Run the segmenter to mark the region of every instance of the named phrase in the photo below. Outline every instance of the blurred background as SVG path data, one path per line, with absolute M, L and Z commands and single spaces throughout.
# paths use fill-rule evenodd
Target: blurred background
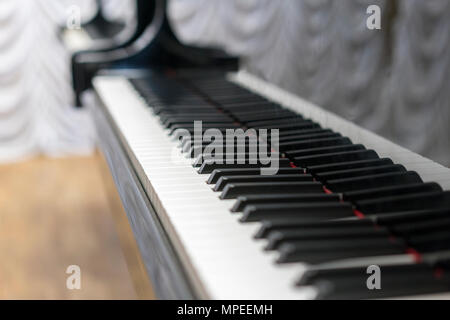
M 91 20 L 97 11 L 97 2 L 93 0 L 0 0 L 0 298 L 137 298 L 136 291 L 128 271 L 131 267 L 121 249 L 104 181 L 106 173 L 100 169 L 101 157 L 96 151 L 94 128 L 87 110 L 74 108 L 70 69 L 71 52 L 62 41 L 61 31 L 70 19 L 74 6 L 80 10 L 82 22 Z M 169 5 L 170 20 L 180 39 L 191 44 L 217 46 L 242 58 L 242 68 L 346 118 L 399 144 L 446 166 L 450 166 L 450 0 L 186 0 L 170 0 Z M 103 0 L 103 13 L 107 19 L 130 26 L 134 23 L 135 6 L 133 0 Z M 89 285 L 79 292 L 69 292 L 65 287 L 65 265 L 82 264 Z M 368 30 L 366 8 L 378 4 L 382 13 L 381 30 Z

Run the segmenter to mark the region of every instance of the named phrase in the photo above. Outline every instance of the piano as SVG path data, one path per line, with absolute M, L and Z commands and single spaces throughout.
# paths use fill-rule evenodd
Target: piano
M 410 299 L 417 298 L 450 299 L 450 169 L 422 157 L 246 72 L 237 70 L 235 60 L 220 54 L 217 50 L 187 47 L 178 41 L 171 30 L 164 9 L 145 13 L 153 16 L 147 27 L 153 37 L 138 38 L 141 50 L 128 50 L 129 55 L 115 59 L 102 52 L 95 58 L 98 62 L 102 56 L 108 61 L 107 69 L 102 62 L 95 69 L 100 71 L 88 79 L 93 89 L 93 96 L 84 95 L 84 105 L 90 109 L 96 122 L 100 147 L 108 163 L 147 272 L 157 297 L 163 299 Z M 274 176 L 261 175 L 262 163 L 216 163 L 195 155 L 206 150 L 206 144 L 197 144 L 195 140 L 209 129 L 222 133 L 229 129 L 279 129 L 278 147 L 268 151 L 279 160 L 279 170 Z M 367 285 L 369 266 L 378 266 L 381 271 L 381 290 L 370 290 Z M 237 147 L 246 161 L 252 156 L 249 144 L 245 142 Z M 157 0 L 154 8 L 165 8 L 165 1 Z M 203 129 L 195 130 L 196 121 L 202 121 Z

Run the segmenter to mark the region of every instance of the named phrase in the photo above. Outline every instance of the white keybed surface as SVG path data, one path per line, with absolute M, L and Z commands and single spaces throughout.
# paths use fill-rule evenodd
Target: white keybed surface
M 239 215 L 231 214 L 229 210 L 234 201 L 221 201 L 206 183 L 207 175 L 199 175 L 180 151 L 148 107 L 126 78 L 118 76 L 102 76 L 94 79 L 94 86 L 120 136 L 123 144 L 154 207 L 170 237 L 188 273 L 201 297 L 216 299 L 313 299 L 316 293 L 313 288 L 296 289 L 293 285 L 307 265 L 276 265 L 274 253 L 267 253 L 263 251 L 264 242 L 254 240 L 253 236 L 260 224 L 242 224 L 238 222 Z M 405 165 L 408 169 L 417 171 L 425 181 L 434 181 L 440 183 L 447 190 L 450 186 L 450 170 L 394 144 L 380 137 L 278 88 L 244 72 L 228 76 L 232 80 L 316 121 L 325 128 L 329 128 L 348 136 L 356 143 L 363 143 L 366 147 L 375 149 L 381 156 L 390 157 L 395 161 Z M 412 262 L 411 256 L 397 256 L 392 262 Z

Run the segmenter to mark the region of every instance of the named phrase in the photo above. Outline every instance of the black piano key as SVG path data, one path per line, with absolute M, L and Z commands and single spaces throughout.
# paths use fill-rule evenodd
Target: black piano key
M 202 126 L 204 126 L 209 129 L 211 128 L 215 129 L 216 127 L 219 128 L 227 128 L 234 129 L 238 128 L 237 124 L 232 120 L 211 120 L 207 121 L 205 120 L 199 119 L 195 121 L 202 121 Z M 189 128 L 193 128 L 195 127 L 191 124 L 194 123 L 192 121 L 188 122 L 183 122 L 179 122 L 170 124 L 171 125 L 166 126 L 165 125 L 166 129 L 173 130 L 179 129 L 185 127 Z
M 321 127 L 317 124 L 311 121 L 307 120 L 304 121 L 291 123 L 290 124 L 274 125 L 257 126 L 255 127 L 249 126 L 252 128 L 259 129 L 268 129 L 266 130 L 274 129 L 278 130 L 281 132 L 286 131 L 290 131 L 306 129 L 312 129 Z
M 194 101 L 196 100 L 190 100 L 178 101 L 174 103 L 168 104 L 163 101 L 154 101 L 149 103 L 149 108 L 156 114 L 163 114 L 167 113 L 180 114 L 203 113 L 215 114 L 219 110 L 214 106 L 202 100 Z
M 222 96 L 231 95 L 236 96 L 234 95 L 241 96 L 253 96 L 262 97 L 244 88 L 228 82 L 224 82 L 220 83 L 218 82 L 212 85 L 212 82 L 204 83 L 200 83 L 195 80 L 194 85 L 197 87 L 203 92 L 209 94 L 207 95 Z M 187 81 L 191 82 L 192 77 Z
M 171 117 L 180 115 L 181 116 L 186 114 L 186 113 L 190 114 L 194 114 L 199 117 L 202 115 L 209 115 L 217 113 L 216 109 L 208 106 L 208 108 L 203 107 L 203 108 L 198 107 L 192 108 L 182 108 L 184 109 L 176 108 L 152 108 L 153 113 L 161 119 L 165 119 Z
M 338 260 L 354 258 L 370 257 L 402 254 L 406 251 L 406 247 L 402 241 L 390 238 L 381 237 L 379 238 L 361 239 L 327 240 L 290 241 L 288 241 L 280 245 L 278 249 L 280 255 L 277 261 L 279 263 L 284 263 L 303 262 L 312 264 L 316 264 Z
M 355 161 L 368 160 L 378 159 L 379 158 L 377 154 L 374 150 L 363 150 L 357 151 L 344 152 L 329 154 L 321 155 L 317 155 L 302 157 L 295 157 L 294 162 L 300 166 L 304 167 L 308 167 L 329 164 L 335 163 Z
M 160 94 L 153 92 L 141 92 L 141 95 L 150 107 L 155 106 L 174 106 L 181 105 L 179 106 L 190 105 L 194 106 L 199 104 L 200 106 L 207 105 L 204 100 L 197 96 L 187 93 L 178 92 L 174 91 L 172 97 L 165 94 Z
M 324 129 L 319 126 L 312 128 L 303 128 L 291 130 L 281 130 L 279 133 L 279 142 L 299 141 L 311 139 L 315 139 L 331 137 L 341 137 L 341 134 L 334 132 L 329 129 Z
M 179 94 L 175 93 L 174 95 L 170 96 L 162 95 L 151 93 L 148 94 L 144 94 L 143 97 L 146 102 L 151 108 L 162 107 L 166 108 L 173 107 L 183 106 L 190 107 L 194 107 L 211 106 L 201 98 L 190 94 Z
M 308 140 L 313 140 L 339 138 L 343 137 L 338 133 L 336 133 L 331 130 L 327 129 L 316 128 L 314 129 L 310 129 L 295 131 L 288 131 L 280 132 L 279 141 L 280 144 L 290 142 L 297 143 Z
M 313 128 L 315 129 L 310 129 L 290 131 L 280 131 L 279 134 L 278 144 L 296 143 L 300 143 L 309 140 L 330 139 L 335 138 L 333 139 L 343 138 L 339 133 L 335 133 L 330 130 L 324 130 L 320 128 Z M 267 141 L 271 142 L 271 136 L 267 136 Z M 287 150 L 284 146 L 282 150 Z
M 274 218 L 302 217 L 311 221 L 315 221 L 345 218 L 352 217 L 353 213 L 351 204 L 347 203 L 334 202 L 326 203 L 306 203 L 301 202 L 297 203 L 267 204 L 259 204 L 247 206 L 244 211 L 241 220 L 243 222 L 254 222 Z
M 237 86 L 230 87 L 228 86 L 221 86 L 209 87 L 207 88 L 203 86 L 200 88 L 202 92 L 206 93 L 210 96 L 219 97 L 233 96 L 234 97 L 250 96 L 254 96 L 256 95 L 249 92 L 249 91 Z
M 450 217 L 450 208 L 444 208 L 442 209 L 433 209 L 419 210 L 399 212 L 393 212 L 388 214 L 384 213 L 378 215 L 374 215 L 370 217 L 376 223 L 380 225 L 390 226 L 394 226 L 400 224 L 407 224 L 417 222 L 433 220 L 445 219 Z
M 210 110 L 209 112 L 205 110 L 200 112 L 185 112 L 181 111 L 177 112 L 164 112 L 159 114 L 158 116 L 160 121 L 164 124 L 168 122 L 169 120 L 174 119 L 189 119 L 193 121 L 197 119 L 207 118 L 210 117 L 210 118 L 219 116 L 220 117 L 224 117 L 229 118 L 225 115 L 223 115 L 219 113 L 216 115 L 212 116 L 212 112 Z
M 163 113 L 158 115 L 160 122 L 164 125 L 169 122 L 173 119 L 177 120 L 178 119 L 183 119 L 184 117 L 188 118 L 186 114 L 182 113 L 177 113 L 165 112 Z M 191 122 L 209 118 L 220 118 L 218 117 L 212 117 L 211 114 L 213 111 L 205 113 L 206 112 L 197 112 L 191 113 L 188 115 L 191 121 Z M 229 119 L 231 118 L 224 117 L 224 119 Z
M 247 182 L 256 183 L 260 183 L 283 182 L 312 182 L 314 178 L 310 175 L 302 174 L 297 174 L 283 175 L 277 174 L 279 175 L 267 176 L 260 176 L 262 175 L 257 176 L 253 175 L 245 176 L 222 176 L 214 187 L 214 191 L 223 191 L 227 184 L 234 183 L 249 183 Z
M 236 149 L 238 147 L 248 146 L 254 143 L 253 147 L 257 148 L 256 142 L 258 142 L 258 136 L 256 135 L 254 136 L 249 134 L 245 134 L 242 138 L 240 136 L 239 138 L 233 137 L 234 141 L 234 145 L 232 146 Z M 210 145 L 211 141 L 204 140 L 200 135 L 197 135 L 193 137 L 187 137 L 186 141 L 184 141 L 184 146 L 194 147 L 198 145 L 199 146 L 205 147 Z M 228 139 L 224 138 L 222 142 L 213 141 L 217 144 L 222 146 L 223 148 L 223 152 L 226 152 L 227 143 L 232 138 Z M 196 145 L 194 138 L 200 138 Z
M 288 217 L 290 218 L 265 220 L 261 221 L 261 226 L 255 236 L 256 239 L 260 239 L 267 238 L 268 234 L 272 231 L 281 230 L 294 230 L 297 228 L 302 228 L 310 230 L 320 228 L 343 228 L 352 227 L 356 228 L 361 227 L 373 227 L 374 225 L 373 221 L 366 219 L 357 219 L 356 217 L 348 219 L 329 220 L 312 222 L 306 220 L 301 218 L 296 218 Z
M 286 153 L 290 151 L 298 150 L 302 150 L 316 148 L 333 147 L 345 145 L 351 145 L 351 141 L 349 138 L 341 137 L 335 137 L 331 138 L 314 139 L 306 140 L 301 140 L 286 142 L 279 142 L 279 149 Z
M 240 196 L 249 195 L 260 194 L 260 195 L 264 194 L 295 193 L 306 193 L 304 194 L 313 193 L 324 193 L 322 186 L 319 182 L 277 182 L 275 183 L 242 183 L 228 184 L 222 193 L 220 197 L 222 199 L 235 199 Z
M 221 96 L 215 95 L 211 97 L 215 104 L 219 105 L 226 110 L 233 110 L 233 108 L 242 109 L 243 105 L 252 106 L 257 105 L 260 109 L 270 108 L 271 104 L 275 109 L 277 106 L 265 99 L 258 96 L 250 95 L 238 96 L 226 95 Z
M 257 105 L 253 105 L 252 107 L 246 108 L 241 106 L 237 109 L 233 109 L 228 106 L 228 110 L 232 110 L 232 115 L 236 118 L 243 122 L 248 122 L 246 121 L 265 119 L 266 117 L 275 116 L 273 117 L 288 115 L 286 116 L 297 115 L 291 111 L 274 106 L 271 108 L 267 108 L 263 110 Z
M 240 92 L 230 92 L 227 90 L 216 90 L 218 91 L 208 93 L 208 96 L 216 103 L 223 106 L 239 104 L 244 104 L 242 103 L 251 104 L 270 104 L 271 102 L 266 99 L 262 97 L 248 92 L 244 93 Z
M 216 184 L 219 179 L 223 176 L 236 176 L 257 175 L 261 175 L 261 172 L 259 168 L 249 168 L 245 169 L 222 169 L 214 170 L 206 183 L 211 184 Z M 277 175 L 286 174 L 303 174 L 303 170 L 296 168 L 292 168 L 279 168 Z
M 421 234 L 411 235 L 407 236 L 407 240 L 408 244 L 416 250 L 421 253 L 429 253 L 445 251 L 450 251 L 450 233 L 448 227 L 444 230 L 438 230 Z
M 316 174 L 327 172 L 346 170 L 371 167 L 378 166 L 393 165 L 393 161 L 391 159 L 383 158 L 381 159 L 377 159 L 365 160 L 357 161 L 343 162 L 328 164 L 313 166 L 309 166 L 307 170 L 309 172 Z
M 220 124 L 229 123 L 234 123 L 234 120 L 225 116 L 221 115 L 217 116 L 198 116 L 194 115 L 190 117 L 168 117 L 163 121 L 161 120 L 162 125 L 166 128 L 172 128 L 174 124 L 175 125 L 193 124 L 196 121 L 201 121 L 204 123 L 216 123 Z
M 232 101 L 230 100 L 224 103 L 216 101 L 214 102 L 219 104 L 221 108 L 223 108 L 227 113 L 238 116 L 245 116 L 254 115 L 258 113 L 267 113 L 265 114 L 273 113 L 281 111 L 280 107 L 272 102 L 268 101 Z
M 200 113 L 200 117 L 197 113 L 188 113 L 176 114 L 172 115 L 166 114 L 165 115 L 160 117 L 160 121 L 163 125 L 167 125 L 171 123 L 171 122 L 180 121 L 184 123 L 185 122 L 190 122 L 192 123 L 197 120 L 231 120 L 232 118 L 222 113 L 217 112 L 215 113 L 208 113 L 202 112 L 204 113 Z
M 421 183 L 422 181 L 418 174 L 415 172 L 406 172 L 404 173 L 395 173 L 379 174 L 375 175 L 352 178 L 332 180 L 326 182 L 326 186 L 332 191 L 338 193 L 343 193 L 351 191 L 360 190 L 370 189 L 378 187 L 383 187 L 401 185 L 405 185 L 417 183 Z
M 411 283 L 411 278 L 403 279 L 398 279 L 391 282 L 386 281 L 382 290 L 368 290 L 365 283 L 361 284 L 358 280 L 348 279 L 328 283 L 324 281 L 319 284 L 320 289 L 317 299 L 320 300 L 356 300 L 383 299 L 399 297 L 416 296 L 431 294 L 435 294 L 448 292 L 450 288 L 448 284 L 438 279 L 434 279 L 430 276 L 426 277 L 420 274 L 414 277 L 415 281 Z M 331 286 L 334 290 L 328 290 Z M 367 281 L 368 274 L 366 278 Z
M 187 81 L 192 84 L 203 92 L 210 94 L 218 94 L 216 95 L 227 93 L 237 93 L 249 95 L 253 95 L 260 96 L 234 83 L 230 82 L 222 75 L 206 76 L 203 72 L 199 73 L 196 71 L 194 75 L 188 77 Z
M 180 101 L 176 104 L 168 105 L 162 102 L 154 103 L 150 107 L 153 112 L 158 115 L 162 115 L 171 114 L 173 115 L 178 114 L 187 114 L 200 113 L 213 114 L 217 114 L 218 110 L 213 106 L 204 102 L 191 101 L 185 102 Z
M 277 110 L 279 107 L 275 105 L 264 99 L 260 99 L 249 96 L 245 97 L 229 96 L 227 97 L 225 96 L 221 98 L 212 97 L 213 103 L 219 105 L 223 109 L 231 113 L 234 109 L 243 110 L 259 110 L 257 109 L 264 110 Z
M 230 90 L 241 91 L 247 93 L 251 93 L 248 90 L 234 83 L 228 81 L 223 74 L 223 72 L 210 73 L 210 70 L 207 71 L 203 70 L 202 71 L 194 69 L 190 72 L 186 72 L 185 70 L 179 70 L 177 74 L 180 74 L 196 87 L 207 93 L 214 92 L 214 90 L 221 92 L 225 90 Z
M 216 90 L 212 90 L 208 89 L 207 91 L 203 88 L 202 87 L 202 91 L 213 97 L 216 101 L 223 99 L 230 99 L 242 101 L 252 101 L 256 100 L 261 101 L 267 101 L 266 99 L 260 96 L 245 90 L 239 90 L 237 86 L 232 88 L 217 88 Z
M 389 228 L 392 233 L 406 240 L 410 246 L 420 252 L 427 252 L 444 251 L 450 249 L 450 239 L 448 238 L 450 226 L 450 208 L 438 210 L 427 210 L 404 212 L 377 215 L 374 220 L 378 225 L 383 225 Z
M 182 110 L 189 109 L 194 108 L 192 109 L 217 110 L 214 106 L 207 102 L 203 99 L 198 97 L 183 97 L 167 98 L 155 96 L 151 99 L 145 99 L 148 103 L 149 107 L 155 111 L 164 110 Z
M 181 144 L 180 145 L 182 149 L 183 150 L 187 150 L 196 146 L 196 144 L 200 145 L 204 147 L 211 145 L 211 143 L 212 142 L 203 140 L 203 136 L 201 135 L 196 135 L 195 133 L 195 135 L 184 137 L 180 140 Z M 226 146 L 226 141 L 224 143 Z M 225 148 L 224 151 L 226 150 Z
M 327 280 L 331 281 L 335 279 L 348 279 L 354 277 L 362 277 L 363 283 L 367 291 L 366 282 L 367 278 L 368 278 L 366 266 L 351 266 L 353 267 L 333 268 L 311 268 L 303 273 L 297 282 L 297 286 L 311 286 L 318 282 Z M 428 273 L 432 276 L 433 272 L 433 268 L 429 264 L 421 263 L 416 264 L 409 264 L 387 265 L 381 264 L 379 268 L 383 271 L 386 271 L 386 275 L 396 274 L 398 276 L 404 274 L 424 274 Z
M 216 96 L 212 97 L 215 102 L 221 104 L 219 105 L 225 106 L 228 104 L 238 104 L 245 103 L 260 104 L 264 104 L 268 102 L 268 100 L 256 95 L 252 95 L 237 97 L 227 96 L 225 95 L 222 97 L 215 95 Z M 263 105 L 259 107 L 263 108 Z
M 245 121 L 245 119 L 254 119 L 252 118 L 258 115 L 261 116 L 267 116 L 277 114 L 284 114 L 277 106 L 273 105 L 265 105 L 255 104 L 257 105 L 242 106 L 240 105 L 235 108 L 228 106 L 222 106 L 224 113 L 225 113 L 242 122 L 243 124 Z
M 236 163 L 242 162 L 242 164 L 247 163 L 253 163 L 251 162 L 259 163 L 259 153 L 216 153 L 212 152 L 210 155 L 209 153 L 203 154 L 203 153 L 194 161 L 193 166 L 197 168 L 202 166 L 203 162 L 204 163 L 214 162 L 215 159 L 221 159 L 224 164 L 227 164 L 227 161 L 232 161 Z
M 267 100 L 263 100 L 263 101 L 256 102 L 250 101 L 245 101 L 229 102 L 225 104 L 221 105 L 228 110 L 230 110 L 234 113 L 246 113 L 249 111 L 261 110 L 263 112 L 267 112 L 270 110 L 274 111 L 278 111 L 281 110 L 280 106 L 273 102 Z
M 335 154 L 341 152 L 349 152 L 365 150 L 365 146 L 358 144 L 360 145 L 346 144 L 348 145 L 343 145 L 327 147 L 314 148 L 301 150 L 293 150 L 284 152 L 288 157 L 292 158 L 312 156 L 318 155 Z
M 222 132 L 226 132 L 227 129 L 237 129 L 241 127 L 237 124 L 233 123 L 217 124 L 212 124 L 202 123 L 202 131 L 203 133 L 209 129 L 217 129 Z M 170 129 L 170 133 L 169 134 L 171 135 L 176 131 L 180 129 L 188 130 L 190 133 L 194 133 L 195 126 L 192 122 L 188 124 L 173 125 Z
M 409 222 L 401 224 L 397 224 L 393 226 L 390 226 L 390 229 L 396 234 L 406 238 L 413 237 L 417 235 L 425 235 L 431 232 L 450 231 L 450 216 L 446 218 L 428 220 L 415 222 Z
M 166 93 L 168 95 L 173 94 L 179 92 L 184 92 L 189 94 L 193 94 L 188 90 L 171 79 L 157 75 L 151 75 L 151 76 L 135 79 L 130 80 L 135 86 L 141 90 L 145 91 L 149 91 L 157 93 L 162 94 Z
M 430 264 L 441 270 L 445 270 L 446 272 L 450 272 L 450 257 L 448 253 L 449 252 L 443 252 L 441 253 L 434 253 L 431 257 L 431 259 L 427 258 L 423 259 L 425 260 Z M 446 274 L 447 277 L 450 274 Z
M 316 240 L 327 239 L 329 240 L 371 238 L 378 237 L 384 237 L 388 238 L 390 234 L 388 230 L 383 228 L 377 228 L 373 225 L 369 226 L 338 228 L 334 227 L 328 228 L 318 228 L 314 229 L 306 228 L 299 228 L 288 230 L 276 230 L 269 233 L 267 237 L 268 243 L 265 249 L 268 250 L 275 250 L 284 242 L 292 240 L 298 241 L 305 240 Z
M 219 179 L 224 176 L 245 176 L 252 175 L 256 176 L 261 175 L 261 170 L 258 168 L 249 168 L 245 169 L 218 169 L 213 171 L 208 179 L 207 184 L 216 184 Z M 302 169 L 296 168 L 279 168 L 277 174 L 277 175 L 284 174 L 299 174 L 299 175 L 304 173 Z
M 233 152 L 237 154 L 244 154 L 246 153 L 251 154 L 255 154 L 254 151 L 260 152 L 263 150 L 265 150 L 266 154 L 273 152 L 268 144 L 265 149 L 264 149 L 262 145 L 257 146 L 257 142 L 251 142 L 247 141 L 247 142 L 243 144 L 237 143 L 232 146 L 235 149 L 229 149 L 226 142 L 222 144 L 217 143 L 213 146 L 217 147 L 221 146 L 223 151 L 228 153 Z M 192 157 L 203 154 L 208 146 L 210 146 L 211 142 L 203 142 L 199 147 L 194 144 L 190 144 L 188 143 L 183 145 L 182 150 L 184 153 L 189 152 L 189 156 Z
M 242 212 L 247 206 L 261 204 L 277 204 L 305 202 L 319 202 L 323 203 L 330 202 L 340 202 L 340 196 L 336 194 L 313 194 L 309 195 L 293 194 L 272 194 L 270 195 L 258 195 L 242 196 L 237 198 L 237 200 L 231 210 L 233 212 Z
M 418 183 L 412 184 L 399 186 L 387 187 L 370 189 L 364 190 L 360 190 L 347 192 L 343 194 L 343 199 L 346 200 L 356 201 L 363 200 L 378 198 L 415 193 L 433 192 L 442 191 L 442 188 L 436 183 Z
M 193 125 L 192 127 L 173 129 L 171 130 L 170 134 L 174 139 L 178 139 L 182 137 L 186 131 L 191 137 L 196 135 L 197 133 L 194 128 Z M 216 127 L 212 124 L 209 128 L 207 127 L 203 127 L 200 134 L 204 135 L 206 131 L 211 129 L 215 130 L 219 132 L 224 136 L 226 135 L 227 130 L 232 129 L 236 130 L 237 129 L 238 129 L 237 125 L 228 125 L 222 126 L 220 125 Z M 229 128 L 233 126 L 235 127 L 233 128 Z
M 252 127 L 252 128 L 265 126 L 269 126 L 274 127 L 278 126 L 294 124 L 311 123 L 311 121 L 310 120 L 306 120 L 301 116 L 294 116 L 284 119 L 274 119 L 255 121 L 247 122 L 248 127 Z
M 425 295 L 423 294 L 446 292 L 450 290 L 448 275 L 441 277 L 435 277 L 435 269 L 426 264 L 404 264 L 400 265 L 381 265 L 381 290 L 369 290 L 367 287 L 367 267 L 360 267 L 329 269 L 314 269 L 306 271 L 297 283 L 297 286 L 314 286 L 319 290 L 318 299 L 376 299 L 403 296 Z
M 270 167 L 270 165 L 252 164 L 221 164 L 208 162 L 204 162 L 198 171 L 199 174 L 209 174 L 213 172 L 214 170 L 219 169 L 238 169 L 261 168 L 265 168 Z M 291 163 L 289 159 L 279 159 L 279 166 L 280 168 L 284 168 L 291 167 Z
M 181 72 L 187 81 L 192 84 L 203 92 L 209 93 L 214 92 L 214 93 L 229 92 L 227 91 L 234 92 L 236 91 L 254 95 L 256 94 L 240 86 L 235 83 L 228 81 L 222 71 L 221 74 L 217 72 L 215 73 L 211 73 L 209 68 L 207 71 L 202 71 L 194 69 L 190 72 L 186 74 L 187 73 L 183 70 L 177 72 Z
M 252 115 L 236 115 L 234 112 L 233 114 L 237 119 L 243 123 L 251 125 L 261 125 L 260 121 L 280 120 L 296 118 L 297 119 L 303 119 L 303 117 L 302 116 L 286 110 L 286 111 L 281 110 L 276 112 L 259 114 L 259 113 Z
M 388 165 L 386 166 L 379 166 L 363 168 L 337 171 L 327 172 L 316 174 L 317 179 L 321 181 L 325 181 L 341 179 L 372 175 L 387 173 L 392 173 L 405 172 L 407 171 L 405 167 L 401 165 Z
M 411 210 L 440 209 L 450 208 L 450 191 L 448 192 L 432 192 L 412 194 L 387 197 L 375 199 L 364 200 L 356 201 L 355 204 L 358 209 L 365 214 L 377 214 L 393 212 L 398 212 Z

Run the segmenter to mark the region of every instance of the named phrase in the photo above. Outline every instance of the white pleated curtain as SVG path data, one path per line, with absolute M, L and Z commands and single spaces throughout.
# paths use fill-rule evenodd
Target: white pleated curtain
M 70 56 L 61 42 L 59 35 L 60 26 L 65 25 L 70 13 L 69 9 L 73 4 L 80 7 L 83 20 L 89 20 L 96 11 L 95 1 L 91 0 L 0 0 L 0 162 L 19 160 L 37 154 L 44 154 L 52 156 L 59 156 L 69 154 L 86 154 L 93 151 L 95 144 L 93 125 L 86 110 L 77 110 L 72 106 L 73 96 L 70 72 Z M 119 20 L 129 18 L 129 8 L 132 0 L 105 0 L 105 15 L 109 18 Z
M 186 42 L 224 47 L 231 53 L 243 57 L 243 67 L 251 72 L 405 146 L 446 165 L 450 165 L 450 92 L 448 88 L 450 73 L 450 0 L 171 0 L 169 10 L 171 21 L 179 37 Z M 67 16 L 67 8 L 74 4 L 81 6 L 84 20 L 94 13 L 93 0 L 0 0 L 0 160 L 13 160 L 36 152 L 54 155 L 91 152 L 94 142 L 92 126 L 85 110 L 75 110 L 72 106 L 68 55 L 58 37 L 58 25 L 64 22 Z M 107 15 L 113 19 L 125 19 L 130 17 L 129 0 L 104 0 Z M 381 31 L 371 31 L 366 28 L 366 8 L 374 3 L 382 8 L 384 20 Z M 397 8 L 395 17 L 392 21 L 386 17 L 391 10 L 393 2 Z

